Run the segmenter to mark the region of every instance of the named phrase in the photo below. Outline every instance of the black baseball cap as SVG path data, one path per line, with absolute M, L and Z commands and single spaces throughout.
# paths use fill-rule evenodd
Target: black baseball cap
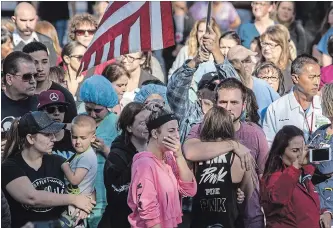
M 211 72 L 204 74 L 198 84 L 198 90 L 204 89 L 203 88 L 207 85 L 213 83 L 213 81 L 217 80 L 218 78 L 219 80 L 219 76 L 217 72 Z
M 35 112 L 30 112 L 25 114 L 19 121 L 18 129 L 19 131 L 19 136 L 24 137 L 28 134 L 35 134 L 39 133 L 52 134 L 57 133 L 65 127 L 65 123 L 59 123 L 52 120 L 45 112 L 39 111 L 33 111 Z

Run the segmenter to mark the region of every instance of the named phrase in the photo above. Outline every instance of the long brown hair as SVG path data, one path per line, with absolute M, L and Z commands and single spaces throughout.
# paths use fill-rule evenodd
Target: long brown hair
M 298 136 L 302 136 L 304 139 L 304 134 L 302 130 L 301 130 L 295 126 L 291 125 L 286 125 L 280 130 L 279 130 L 274 139 L 271 148 L 270 152 L 268 153 L 268 157 L 265 166 L 262 179 L 266 182 L 267 182 L 271 175 L 272 174 L 277 171 L 282 169 L 283 167 L 283 163 L 281 157 L 285 152 L 285 150 L 288 146 L 290 141 L 294 138 Z
M 199 45 L 199 41 L 197 39 L 197 34 L 199 26 L 202 23 L 206 23 L 206 18 L 203 18 L 203 19 L 196 21 L 190 33 L 188 41 L 186 43 L 188 46 L 188 55 L 191 56 L 195 56 L 198 50 Z M 221 32 L 219 27 L 214 18 L 211 18 L 211 23 L 212 29 L 213 29 L 217 36 L 217 38 L 221 37 Z M 217 41 L 218 43 L 218 40 Z
M 22 151 L 24 146 L 28 145 L 26 138 L 21 137 L 20 138 L 18 129 L 19 125 L 19 122 L 20 118 L 16 118 L 12 123 L 12 124 L 9 130 L 6 135 L 7 142 L 6 142 L 4 150 L 2 157 L 2 161 L 4 161 L 8 158 Z
M 235 135 L 232 119 L 228 111 L 221 107 L 215 106 L 214 106 L 205 114 L 204 119 L 201 125 L 200 135 L 200 139 L 203 141 L 210 141 L 234 139 Z
M 290 57 L 290 52 L 288 34 L 286 34 L 285 30 L 280 27 L 282 26 L 275 25 L 267 28 L 267 29 L 260 37 L 260 41 L 267 39 L 271 40 L 276 43 L 280 46 L 282 50 L 281 55 L 276 65 L 282 70 L 285 70 L 287 67 L 291 58 Z

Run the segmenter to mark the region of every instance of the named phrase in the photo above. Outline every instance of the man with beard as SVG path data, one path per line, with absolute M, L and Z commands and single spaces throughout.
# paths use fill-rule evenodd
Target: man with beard
M 14 12 L 14 16 L 11 17 L 16 26 L 16 28 L 13 33 L 13 37 L 14 51 L 22 51 L 23 47 L 27 44 L 34 41 L 38 41 L 44 44 L 47 48 L 48 52 L 50 56 L 50 65 L 55 66 L 56 64 L 57 56 L 54 48 L 53 41 L 48 37 L 36 32 L 35 31 L 36 24 L 38 20 L 38 16 L 36 15 L 36 11 L 34 7 L 30 4 L 26 2 L 20 2 L 16 7 Z
M 236 45 L 230 49 L 227 55 L 229 60 L 232 62 L 235 61 L 239 61 L 243 66 L 244 72 L 241 73 L 244 75 L 239 75 L 242 79 L 242 81 L 246 87 L 250 89 L 254 92 L 259 109 L 258 113 L 261 119 L 261 120 L 265 117 L 265 113 L 269 105 L 276 100 L 280 98 L 279 94 L 265 81 L 256 77 L 252 76 L 256 65 L 254 58 L 258 54 L 240 45 Z
M 28 54 L 33 58 L 38 74 L 36 78 L 37 86 L 36 84 L 36 89 L 35 94 L 39 94 L 44 91 L 51 90 L 57 90 L 63 93 L 65 97 L 65 101 L 69 103 L 67 111 L 65 116 L 64 123 L 70 123 L 76 115 L 77 117 L 77 111 L 75 101 L 73 95 L 65 88 L 61 86 L 61 85 L 50 80 L 49 74 L 50 72 L 50 65 L 49 56 L 47 51 L 47 47 L 41 42 L 32 42 L 23 47 L 23 52 Z M 59 99 L 59 97 L 55 97 L 54 99 Z
M 3 72 L 4 76 L 5 90 L 1 92 L 1 131 L 2 135 L 1 140 L 1 150 L 2 152 L 6 141 L 5 136 L 6 132 L 10 129 L 12 121 L 16 118 L 22 116 L 26 113 L 30 111 L 36 111 L 38 102 L 37 96 L 35 96 L 36 82 L 37 71 L 33 61 L 32 57 L 22 52 L 16 51 L 8 55 L 5 59 L 3 63 Z
M 234 78 L 228 78 L 221 82 L 217 89 L 217 97 L 216 105 L 225 108 L 232 116 L 236 139 L 245 146 L 250 149 L 251 154 L 255 160 L 257 165 L 257 177 L 254 177 L 256 181 L 256 186 L 251 198 L 247 198 L 244 211 L 240 211 L 244 224 L 246 228 L 264 228 L 264 216 L 261 210 L 259 199 L 259 184 L 258 180 L 261 176 L 263 172 L 265 163 L 265 159 L 268 153 L 268 145 L 263 131 L 256 125 L 251 123 L 241 122 L 240 119 L 246 108 L 246 87 L 238 80 Z M 201 126 L 198 124 L 193 126 L 184 145 L 184 153 L 187 159 L 194 162 L 201 161 L 205 161 L 221 155 L 226 153 L 221 150 L 221 147 L 226 141 L 216 142 L 202 142 L 200 139 L 200 132 Z M 242 227 L 242 225 L 237 225 L 237 227 Z

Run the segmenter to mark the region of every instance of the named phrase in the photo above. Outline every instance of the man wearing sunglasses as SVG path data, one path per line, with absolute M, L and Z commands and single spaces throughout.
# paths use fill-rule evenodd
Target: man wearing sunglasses
M 57 90 L 63 93 L 65 97 L 65 101 L 69 103 L 68 107 L 68 111 L 66 113 L 64 121 L 66 123 L 70 123 L 75 116 L 77 116 L 77 111 L 75 101 L 73 96 L 67 89 L 63 87 L 59 84 L 52 81 L 49 76 L 50 72 L 50 65 L 49 56 L 47 51 L 47 47 L 41 42 L 32 42 L 23 47 L 23 52 L 29 54 L 33 59 L 36 67 L 37 73 L 36 82 L 37 82 L 35 94 L 39 94 L 44 91 L 51 90 Z
M 52 120 L 60 123 L 64 123 L 64 118 L 68 108 L 69 103 L 65 101 L 64 95 L 61 91 L 53 90 L 49 90 L 43 92 L 39 94 L 38 99 L 39 103 L 38 104 L 38 111 L 44 111 Z M 53 154 L 57 154 L 65 158 L 65 159 L 69 159 L 75 152 L 71 142 L 71 136 L 68 125 L 67 128 L 62 130 L 55 134 L 56 140 L 53 147 L 52 152 Z
M 13 37 L 14 51 L 22 51 L 23 47 L 27 44 L 34 41 L 38 41 L 42 43 L 47 47 L 50 57 L 50 65 L 55 67 L 57 59 L 57 55 L 55 51 L 52 39 L 35 31 L 36 24 L 38 20 L 38 16 L 37 16 L 35 8 L 29 3 L 25 2 L 20 2 L 16 7 L 14 12 L 14 16 L 12 16 L 12 21 L 15 23 L 16 29 L 13 33 Z
M 5 143 L 5 136 L 6 132 L 10 129 L 11 124 L 14 118 L 22 116 L 26 113 L 30 111 L 36 111 L 38 102 L 36 95 L 35 97 L 36 82 L 35 78 L 37 74 L 36 68 L 33 61 L 32 57 L 27 54 L 18 51 L 14 51 L 6 57 L 3 63 L 3 72 L 4 78 L 5 90 L 1 92 L 1 123 L 2 143 L 1 147 L 2 151 Z

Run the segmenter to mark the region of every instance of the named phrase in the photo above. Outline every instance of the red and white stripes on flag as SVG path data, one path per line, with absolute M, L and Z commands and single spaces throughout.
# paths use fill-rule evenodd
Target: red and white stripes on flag
M 105 12 L 92 41 L 82 59 L 81 64 L 82 71 L 85 71 L 106 61 L 120 56 L 125 54 L 143 51 L 159 50 L 174 45 L 174 35 L 171 2 L 143 2 L 115 1 L 109 3 L 108 7 Z

